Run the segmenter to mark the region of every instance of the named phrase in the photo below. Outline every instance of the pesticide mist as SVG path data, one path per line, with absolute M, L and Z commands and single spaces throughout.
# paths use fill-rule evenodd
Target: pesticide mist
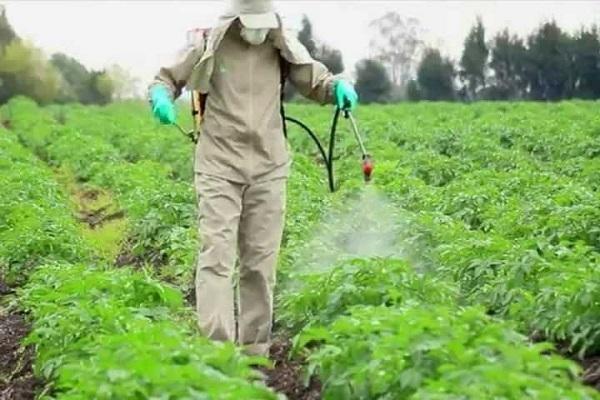
M 410 260 L 414 265 L 418 265 L 418 256 L 410 221 L 405 212 L 391 201 L 374 186 L 367 186 L 365 189 L 350 198 L 340 207 L 328 211 L 321 222 L 314 231 L 314 236 L 308 240 L 300 251 L 294 270 L 295 274 L 320 273 L 327 271 L 346 259 L 385 258 Z

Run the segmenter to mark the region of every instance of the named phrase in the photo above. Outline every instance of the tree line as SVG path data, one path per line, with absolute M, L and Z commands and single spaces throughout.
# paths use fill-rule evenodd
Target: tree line
M 596 99 L 600 97 L 600 35 L 597 27 L 582 27 L 578 32 L 571 34 L 561 29 L 555 21 L 545 22 L 524 39 L 506 29 L 500 32 L 487 41 L 483 23 L 479 18 L 465 39 L 462 55 L 456 68 L 449 59 L 442 59 L 435 50 L 429 50 L 421 62 L 417 79 L 418 86 L 424 89 L 425 99 L 436 95 L 448 100 L 522 100 L 553 101 L 576 98 L 587 99 Z M 430 64 L 437 64 L 440 59 L 447 69 L 440 74 L 447 86 L 437 92 L 429 80 L 436 77 L 426 74 Z M 434 93 L 426 93 L 428 89 Z
M 600 99 L 600 30 L 596 27 L 583 27 L 575 33 L 565 32 L 553 21 L 543 23 L 527 37 L 520 37 L 506 29 L 488 38 L 482 20 L 478 18 L 465 39 L 461 58 L 456 61 L 442 54 L 439 49 L 426 45 L 423 39 L 424 31 L 417 19 L 404 17 L 395 12 L 389 12 L 369 23 L 371 38 L 368 57 L 359 61 L 355 66 L 356 86 L 362 102 L 391 103 L 401 101 L 437 100 L 450 101 L 503 100 L 546 100 L 551 101 L 575 98 Z M 0 4 L 0 105 L 15 95 L 25 95 L 43 104 L 77 102 L 85 104 L 103 104 L 135 94 L 139 81 L 118 65 L 99 70 L 88 69 L 81 62 L 63 53 L 57 53 L 47 58 L 40 49 L 20 38 L 9 23 L 5 10 Z M 313 57 L 321 61 L 335 74 L 346 70 L 341 52 L 314 36 L 311 21 L 304 15 L 298 37 Z M 292 86 L 287 84 L 285 98 L 289 100 L 296 97 Z
M 0 104 L 4 103 L 13 96 L 22 95 L 29 97 L 42 104 L 78 102 L 85 104 L 104 104 L 127 95 L 134 89 L 135 81 L 124 69 L 116 65 L 100 70 L 87 69 L 84 65 L 74 58 L 61 53 L 54 54 L 49 58 L 36 46 L 20 38 L 8 21 L 5 8 L 0 4 Z
M 572 98 L 591 99 L 600 98 L 600 33 L 597 27 L 583 28 L 573 34 L 564 31 L 553 21 L 543 23 L 527 37 L 520 37 L 506 29 L 488 39 L 482 20 L 478 18 L 465 39 L 461 57 L 457 62 L 442 54 L 440 50 L 426 45 L 422 38 L 425 34 L 418 20 L 404 17 L 394 12 L 389 12 L 370 23 L 372 38 L 369 46 L 371 54 L 356 64 L 356 86 L 362 102 L 388 103 L 406 100 L 413 101 L 423 100 L 464 101 L 489 100 L 532 100 L 553 101 Z M 314 57 L 329 65 L 339 66 L 333 72 L 343 71 L 343 61 L 338 51 L 327 46 L 327 51 L 315 50 L 310 21 L 305 17 L 299 37 Z

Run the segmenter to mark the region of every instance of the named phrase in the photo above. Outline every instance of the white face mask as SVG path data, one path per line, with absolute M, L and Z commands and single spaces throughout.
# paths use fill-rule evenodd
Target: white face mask
M 269 28 L 263 29 L 254 29 L 242 27 L 240 33 L 241 37 L 248 43 L 252 45 L 259 45 L 264 43 L 270 30 Z

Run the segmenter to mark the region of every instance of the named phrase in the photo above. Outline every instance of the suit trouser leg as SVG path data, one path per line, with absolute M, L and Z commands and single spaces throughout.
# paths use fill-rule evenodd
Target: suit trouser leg
M 239 238 L 238 242 L 240 258 L 239 305 L 239 342 L 246 347 L 249 353 L 266 355 L 269 348 L 273 314 L 273 291 L 275 283 L 275 274 L 277 259 L 283 231 L 285 210 L 286 179 L 277 179 L 247 186 L 244 191 L 242 211 L 239 228 Z
M 199 228 L 201 243 L 196 274 L 196 290 L 197 310 L 199 326 L 203 333 L 213 340 L 226 341 L 236 341 L 236 328 L 234 312 L 234 289 L 233 274 L 236 257 L 236 243 L 238 236 L 238 228 L 242 207 L 242 201 L 243 185 L 236 184 L 223 179 L 197 174 L 195 178 L 195 183 L 199 204 Z

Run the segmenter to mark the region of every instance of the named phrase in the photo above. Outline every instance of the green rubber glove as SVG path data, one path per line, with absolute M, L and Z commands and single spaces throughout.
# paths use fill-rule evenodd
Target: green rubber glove
M 168 89 L 163 85 L 156 85 L 151 88 L 150 95 L 153 115 L 158 118 L 161 123 L 166 124 L 174 124 L 176 119 L 175 112 L 175 106 L 170 96 Z
M 352 84 L 344 80 L 337 80 L 334 85 L 334 94 L 335 100 L 337 107 L 343 110 L 353 110 L 357 106 L 358 102 L 358 95 L 355 90 Z

